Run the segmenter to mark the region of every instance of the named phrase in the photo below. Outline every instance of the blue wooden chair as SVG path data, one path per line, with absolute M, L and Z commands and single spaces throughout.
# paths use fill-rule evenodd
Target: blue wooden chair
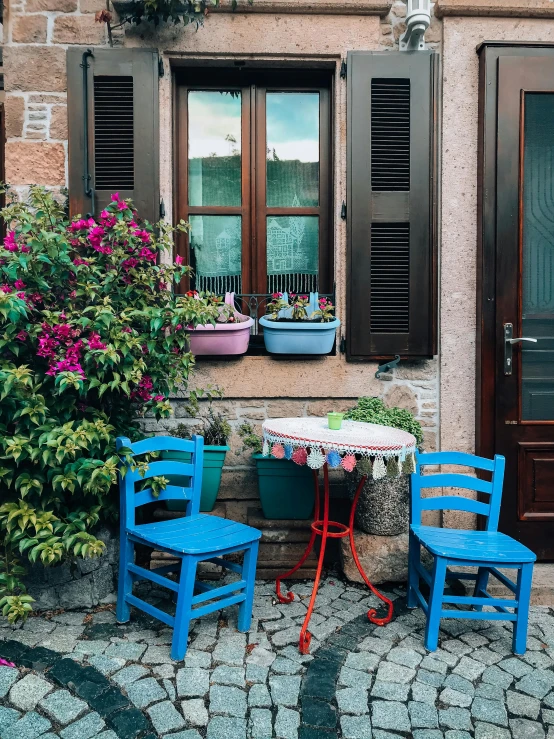
M 190 440 L 159 436 L 132 443 L 125 437 L 117 438 L 117 450 L 130 449 L 134 458 L 148 453 L 162 451 L 177 451 L 191 453 L 191 462 L 171 461 L 152 461 L 143 475 L 131 464 L 126 464 L 120 476 L 121 517 L 121 543 L 117 611 L 117 621 L 124 624 L 130 620 L 130 606 L 134 606 L 174 628 L 171 655 L 172 659 L 182 660 L 186 653 L 190 620 L 239 603 L 238 630 L 245 632 L 250 628 L 254 591 L 258 544 L 261 533 L 251 527 L 222 518 L 199 513 L 203 462 L 203 437 L 195 436 Z M 135 509 L 145 504 L 171 499 L 187 501 L 184 517 L 168 521 L 136 525 Z M 149 580 L 176 593 L 176 613 L 175 618 L 132 594 L 133 582 L 145 579 Z M 150 570 L 141 567 L 134 563 L 134 546 L 137 542 L 179 557 L 180 563 Z M 241 575 L 240 579 L 228 585 L 214 586 L 196 580 L 197 564 L 201 561 L 209 561 Z M 155 498 L 150 488 L 136 492 L 135 484 L 155 476 L 176 476 L 190 478 L 188 487 L 169 485 Z M 224 560 L 222 556 L 244 550 L 243 566 Z M 179 571 L 178 583 L 162 576 L 173 571 Z
M 416 471 L 411 476 L 411 522 L 409 538 L 408 608 L 420 605 L 426 614 L 425 647 L 432 652 L 437 649 L 440 618 L 466 618 L 480 620 L 506 620 L 514 622 L 512 647 L 515 654 L 525 653 L 533 567 L 535 554 L 516 540 L 497 531 L 499 517 L 505 461 L 504 457 L 496 455 L 494 460 L 456 452 L 416 454 Z M 484 531 L 447 529 L 421 525 L 422 510 L 465 510 L 484 516 L 486 523 Z M 422 475 L 421 468 L 426 465 L 459 465 L 493 473 L 490 482 L 461 473 Z M 420 493 L 424 488 L 459 488 L 476 491 L 489 497 L 487 503 L 456 495 L 422 498 Z M 445 581 L 450 579 L 475 580 L 473 596 L 445 595 Z M 516 595 L 514 599 L 496 598 L 487 592 L 489 574 L 494 576 Z M 428 572 L 421 563 L 421 544 L 434 557 L 432 572 Z M 449 566 L 479 568 L 475 574 L 450 571 Z M 516 583 L 505 576 L 498 568 L 514 569 L 517 573 Z M 427 602 L 420 590 L 420 579 L 424 580 L 431 590 Z M 473 606 L 475 610 L 442 609 L 444 604 Z M 483 606 L 492 606 L 496 612 L 482 612 Z

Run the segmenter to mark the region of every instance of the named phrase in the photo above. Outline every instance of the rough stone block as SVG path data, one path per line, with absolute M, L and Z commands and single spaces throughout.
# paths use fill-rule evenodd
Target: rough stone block
M 26 5 L 26 13 L 33 13 L 47 11 L 56 11 L 66 13 L 70 13 L 77 10 L 77 0 L 27 0 Z
M 384 401 L 387 406 L 403 408 L 415 414 L 418 412 L 418 403 L 416 395 L 411 388 L 405 385 L 392 385 L 384 397 Z
M 6 165 L 6 179 L 13 185 L 43 184 L 48 185 L 65 185 L 65 151 L 62 144 L 52 143 L 8 142 L 5 147 Z
M 54 106 L 51 113 L 50 128 L 50 139 L 65 140 L 68 138 L 67 120 L 67 106 Z
M 407 582 L 408 566 L 408 534 L 404 533 L 394 536 L 379 536 L 356 531 L 355 535 L 356 547 L 360 561 L 370 581 L 374 583 L 391 582 Z M 344 574 L 351 581 L 362 583 L 362 578 L 353 559 L 348 538 L 343 538 L 341 542 L 341 557 Z
M 5 113 L 6 135 L 6 139 L 22 137 L 23 132 L 25 102 L 23 97 L 12 96 L 8 95 L 5 102 Z
M 40 79 L 41 89 L 45 92 L 63 92 L 67 90 L 65 49 L 45 46 L 39 47 L 8 47 L 4 48 L 4 75 L 6 91 L 16 90 L 29 91 L 35 91 L 37 86 L 37 79 Z M 46 184 L 63 184 L 56 180 L 48 180 Z M 14 183 L 7 170 L 9 180 L 11 184 L 28 184 L 26 183 Z M 79 39 L 79 43 L 87 43 L 83 40 Z
M 105 37 L 105 31 L 104 24 L 96 23 L 93 15 L 85 15 L 81 16 L 57 16 L 54 22 L 53 39 L 54 43 L 67 44 L 103 44 Z
M 42 15 L 23 15 L 14 17 L 12 29 L 12 42 L 17 43 L 34 44 L 45 43 L 47 38 L 47 17 Z

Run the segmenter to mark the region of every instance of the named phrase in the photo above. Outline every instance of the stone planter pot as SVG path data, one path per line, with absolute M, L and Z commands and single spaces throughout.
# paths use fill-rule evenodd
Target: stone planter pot
M 409 478 L 406 474 L 396 478 L 384 478 L 380 480 L 374 480 L 370 477 L 366 482 L 359 499 L 355 517 L 355 527 L 366 533 L 382 536 L 395 536 L 408 531 L 409 523 Z M 349 495 L 353 498 L 362 474 L 355 470 L 350 476 L 350 480 L 348 485 Z

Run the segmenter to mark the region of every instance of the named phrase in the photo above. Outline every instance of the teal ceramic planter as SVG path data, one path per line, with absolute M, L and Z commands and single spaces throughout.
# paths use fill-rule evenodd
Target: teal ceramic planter
M 227 452 L 230 448 L 226 446 L 204 446 L 203 474 L 201 494 L 200 511 L 209 513 L 214 508 L 222 477 L 222 470 Z M 190 463 L 191 455 L 184 452 L 162 452 L 161 459 L 182 461 Z M 186 502 L 166 500 L 167 509 L 175 511 L 185 510 Z M 172 483 L 184 485 L 188 484 L 188 478 L 170 477 Z
M 300 466 L 289 460 L 266 457 L 261 454 L 253 454 L 257 469 L 260 500 L 264 516 L 268 519 L 291 519 L 304 520 L 310 518 L 313 511 L 315 499 L 314 483 L 312 470 L 305 466 Z
M 330 322 L 302 321 L 276 321 L 264 316 L 259 319 L 259 323 L 263 328 L 264 341 L 266 349 L 269 353 L 280 354 L 323 355 L 328 354 L 332 351 L 335 338 L 336 330 L 340 325 L 340 320 L 336 318 Z

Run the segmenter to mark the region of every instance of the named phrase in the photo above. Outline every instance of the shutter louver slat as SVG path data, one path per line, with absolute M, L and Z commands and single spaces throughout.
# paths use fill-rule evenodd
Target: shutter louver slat
M 409 223 L 402 224 L 394 223 L 373 223 L 371 229 L 371 265 L 370 288 L 371 295 L 370 328 L 373 333 L 407 333 L 409 329 L 409 275 L 410 263 L 409 244 L 410 234 Z
M 371 182 L 373 191 L 397 192 L 410 190 L 410 79 L 371 79 L 371 125 L 372 139 L 371 162 Z
M 95 161 L 95 185 L 97 190 L 132 190 L 134 186 L 134 172 L 133 77 L 116 77 L 94 76 L 94 113 L 95 135 L 94 153 Z

